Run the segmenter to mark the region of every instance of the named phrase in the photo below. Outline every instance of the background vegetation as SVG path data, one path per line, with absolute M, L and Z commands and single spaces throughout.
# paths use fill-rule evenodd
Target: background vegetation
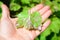
M 45 5 L 49 5 L 53 13 L 52 14 L 49 18 L 49 20 L 50 18 L 52 22 L 51 23 L 47 29 L 43 32 L 41 33 L 42 34 L 35 38 L 37 39 L 34 40 L 60 40 L 60 0 L 0 0 L 1 1 L 9 7 L 11 15 L 11 17 L 14 17 L 12 18 L 17 17 L 15 15 L 19 14 L 19 13 L 24 11 L 22 10 L 26 10 L 33 7 L 34 6 L 40 3 L 43 3 Z M 1 14 L 1 7 L 0 9 L 0 16 Z

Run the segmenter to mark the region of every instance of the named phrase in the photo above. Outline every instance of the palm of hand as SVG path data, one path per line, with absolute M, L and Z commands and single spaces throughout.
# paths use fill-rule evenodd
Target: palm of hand
M 1 29 L 0 29 L 0 35 L 2 36 L 0 38 L 3 39 L 3 37 L 6 38 L 4 40 L 6 39 L 8 40 L 9 39 L 10 40 L 11 39 L 11 40 L 34 40 L 34 39 L 37 35 L 39 35 L 42 31 L 44 31 L 50 23 L 50 20 L 48 20 L 43 25 L 41 32 L 38 31 L 38 30 L 28 30 L 24 28 L 19 28 L 19 29 L 16 29 L 16 21 L 17 21 L 17 18 L 14 19 L 14 18 L 10 18 L 10 16 L 9 16 L 9 11 L 8 8 L 6 7 L 6 5 L 2 5 L 2 10 L 4 11 L 2 12 L 3 14 L 2 14 L 1 22 L 0 22 Z M 49 7 L 45 7 L 46 10 L 48 10 L 47 12 L 45 13 L 45 15 L 42 15 L 43 13 L 40 11 L 41 14 L 43 19 L 42 19 L 43 21 L 42 22 L 47 19 L 50 15 L 51 14 L 51 11 L 50 10 L 48 10 L 49 9 Z M 41 9 L 43 6 L 42 4 L 40 4 L 34 8 L 37 8 L 36 10 L 38 10 L 39 8 L 37 7 L 40 6 L 41 8 L 40 8 Z M 33 8 L 31 10 L 35 11 Z M 47 13 L 50 13 L 49 15 Z M 48 16 L 46 16 L 46 13 Z M 43 17 L 46 16 L 46 18 Z M 47 9 L 46 9 L 47 8 Z M 1 38 L 2 37 L 2 38 Z
M 12 36 L 12 40 L 14 38 L 14 39 L 20 39 L 21 40 L 21 38 L 17 36 L 20 36 L 24 38 L 23 40 L 33 40 L 38 35 L 37 32 L 39 33 L 39 31 L 36 30 L 28 30 L 24 28 L 20 28 L 20 29 L 15 30 L 15 27 L 16 27 L 15 23 L 14 22 L 16 22 L 16 19 L 9 19 L 9 18 L 6 18 L 6 19 L 3 18 L 1 22 L 1 27 L 5 26 L 7 29 L 4 29 L 4 30 L 2 29 L 1 30 L 3 30 L 3 31 L 1 32 L 3 36 L 3 34 L 6 34 L 6 35 L 11 37 Z M 14 35 L 13 37 L 12 35 Z M 13 22 L 13 21 L 15 21 Z M 6 24 L 6 23 L 8 23 Z M 15 36 L 15 35 L 17 35 Z M 27 37 L 25 38 L 25 37 Z M 7 25 L 8 24 L 8 25 Z M 11 31 L 11 32 L 10 31 Z M 9 33 L 9 34 L 8 34 Z M 10 38 L 11 39 L 11 38 Z

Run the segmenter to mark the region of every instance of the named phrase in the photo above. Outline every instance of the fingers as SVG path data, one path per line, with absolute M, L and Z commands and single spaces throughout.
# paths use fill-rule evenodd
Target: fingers
M 38 5 L 30 9 L 32 10 L 29 10 L 29 13 L 32 13 L 41 9 L 42 7 L 43 9 L 43 4 L 38 4 Z
M 29 13 L 34 13 L 32 12 L 38 11 L 42 17 L 42 23 L 50 16 L 52 12 L 51 11 L 49 6 L 45 6 L 42 4 L 40 4 L 36 6 L 30 10 L 29 9 Z
M 51 21 L 49 19 L 43 24 L 42 29 L 41 33 L 42 32 L 49 26 L 49 25 Z
M 46 6 L 44 7 L 38 11 L 42 17 L 42 23 L 50 16 L 52 12 L 51 11 L 49 6 Z
M 48 12 L 44 12 L 46 13 L 42 15 L 42 22 L 44 22 L 51 14 L 51 10 L 46 11 Z
M 41 32 L 37 30 L 34 32 L 36 32 L 35 37 L 37 36 L 46 29 L 49 25 L 51 21 L 49 20 L 48 20 L 43 24 Z
M 39 12 L 41 15 L 42 15 L 51 8 L 48 6 L 43 7 L 40 11 L 39 9 Z
M 8 18 L 10 16 L 8 7 L 4 4 L 2 6 L 2 18 Z

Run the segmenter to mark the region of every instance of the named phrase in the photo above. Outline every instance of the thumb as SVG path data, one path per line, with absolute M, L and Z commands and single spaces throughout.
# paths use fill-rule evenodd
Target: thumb
M 11 19 L 9 15 L 9 12 L 7 6 L 3 4 L 2 7 L 2 16 L 0 26 L 0 35 L 7 36 L 5 37 L 9 36 L 9 37 L 16 33 L 16 28 L 14 26 L 13 21 L 12 23 Z
M 2 18 L 9 18 L 10 16 L 8 7 L 4 4 L 2 4 Z

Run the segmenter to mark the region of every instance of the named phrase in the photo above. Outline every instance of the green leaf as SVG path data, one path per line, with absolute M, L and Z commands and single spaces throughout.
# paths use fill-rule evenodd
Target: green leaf
M 10 6 L 10 10 L 12 11 L 16 11 L 20 9 L 22 7 L 20 5 L 15 3 L 11 3 Z
M 22 4 L 30 4 L 30 0 L 21 0 Z
M 23 27 L 27 18 L 28 18 L 28 12 L 26 10 L 17 15 L 18 19 L 18 21 L 19 27 Z
M 37 29 L 40 25 L 41 27 L 42 20 L 41 16 L 39 12 L 34 12 L 33 14 L 32 12 L 30 19 L 34 28 Z
M 58 4 L 58 9 L 60 12 L 60 4 Z
M 41 0 L 31 0 L 31 2 L 36 3 L 41 3 L 43 1 Z
M 35 4 L 31 4 L 30 6 L 31 8 L 34 7 Z
M 14 3 L 15 0 L 11 0 L 10 4 L 11 3 Z
M 41 33 L 40 40 L 45 40 L 45 37 L 49 36 L 52 30 L 54 33 L 59 33 L 60 27 L 60 21 L 59 23 L 60 20 L 56 17 L 52 17 L 50 26 L 43 32 Z
M 50 35 L 51 31 L 50 32 L 50 27 L 48 27 L 45 31 L 41 33 L 41 36 L 47 37 L 46 36 Z
M 59 33 L 60 27 L 60 19 L 56 18 L 58 17 L 54 17 L 50 20 L 52 20 L 50 27 L 51 30 L 55 33 Z
M 29 7 L 25 6 L 24 8 L 23 6 L 23 11 L 30 9 Z
M 56 35 L 55 33 L 51 40 L 58 40 L 58 37 Z
M 58 11 L 59 7 L 58 9 L 58 2 L 57 1 L 53 1 L 55 11 Z
M 42 20 L 41 16 L 40 16 L 39 12 L 35 12 L 31 14 L 31 12 L 29 15 L 28 10 L 26 10 L 22 12 L 18 15 L 17 14 L 18 20 L 18 24 L 22 27 L 23 26 L 28 29 L 35 28 L 33 29 L 38 29 L 39 26 L 41 26 Z
M 41 35 L 40 40 L 46 40 L 46 37 L 42 36 Z
M 1 6 L 1 5 L 4 3 L 0 1 L 0 8 Z
M 58 40 L 60 40 L 60 36 L 59 35 Z
M 2 16 L 2 10 L 0 8 L 0 20 Z
M 0 0 L 0 20 L 2 15 L 2 10 L 1 5 L 3 4 Z
M 51 6 L 53 5 L 51 1 L 50 0 L 46 0 L 45 4 Z

